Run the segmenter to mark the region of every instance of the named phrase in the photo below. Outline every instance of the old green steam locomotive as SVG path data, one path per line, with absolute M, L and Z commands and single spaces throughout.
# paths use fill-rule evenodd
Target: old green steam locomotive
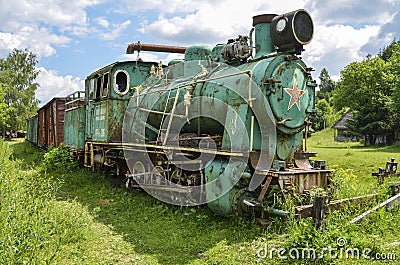
M 280 15 L 266 14 L 253 17 L 253 27 L 249 34 L 212 47 L 202 46 L 181 47 L 135 43 L 128 46 L 127 53 L 146 51 L 184 53 L 184 58 L 173 60 L 166 65 L 139 60 L 114 63 L 98 70 L 86 77 L 85 99 L 76 94 L 68 96 L 65 101 L 64 142 L 74 156 L 83 158 L 85 166 L 93 168 L 112 167 L 116 174 L 126 176 L 126 186 L 130 188 L 139 187 L 144 189 L 150 194 L 168 203 L 183 205 L 194 205 L 207 204 L 212 211 L 224 215 L 233 213 L 244 214 L 249 213 L 286 215 L 274 203 L 273 197 L 279 193 L 285 197 L 306 196 L 312 189 L 329 187 L 330 171 L 322 160 L 309 160 L 317 154 L 306 151 L 307 132 L 310 125 L 309 117 L 314 111 L 316 81 L 311 78 L 311 70 L 299 57 L 305 45 L 311 41 L 313 36 L 313 23 L 309 14 L 303 9 Z

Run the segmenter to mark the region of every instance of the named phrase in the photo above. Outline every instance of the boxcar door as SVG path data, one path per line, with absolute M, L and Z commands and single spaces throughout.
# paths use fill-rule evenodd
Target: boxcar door
M 85 99 L 87 104 L 86 115 L 86 127 L 85 125 L 86 130 L 85 135 L 86 133 L 86 138 L 91 139 L 92 139 L 93 135 L 93 121 L 94 107 L 93 109 L 94 96 L 95 78 L 91 78 L 93 79 L 86 80 L 85 85 L 86 89 L 86 95 Z

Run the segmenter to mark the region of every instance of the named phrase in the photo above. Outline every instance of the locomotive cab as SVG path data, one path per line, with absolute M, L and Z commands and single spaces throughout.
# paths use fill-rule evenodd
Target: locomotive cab
M 120 154 L 122 147 L 122 127 L 125 111 L 130 97 L 140 89 L 140 84 L 147 78 L 150 71 L 155 63 L 151 62 L 128 61 L 113 63 L 96 71 L 88 76 L 85 82 L 86 124 L 85 123 L 86 132 L 85 157 L 85 165 L 94 168 L 101 165 L 123 167 L 124 159 Z

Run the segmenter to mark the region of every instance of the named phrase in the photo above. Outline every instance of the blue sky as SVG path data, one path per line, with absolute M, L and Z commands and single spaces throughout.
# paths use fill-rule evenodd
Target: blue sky
M 400 0 L 298 0 L 280 1 L 256 0 L 250 1 L 224 0 L 154 0 L 150 1 L 130 0 L 115 1 L 107 0 L 86 0 L 76 1 L 54 0 L 15 0 L 11 1 L 0 0 L 0 56 L 4 57 L 15 48 L 20 49 L 28 49 L 38 55 L 40 72 L 37 81 L 40 85 L 36 97 L 43 103 L 56 96 L 65 96 L 70 93 L 84 88 L 83 82 L 86 76 L 95 70 L 113 62 L 136 58 L 136 54 L 132 56 L 124 55 L 128 43 L 137 42 L 186 46 L 199 44 L 212 46 L 218 43 L 226 43 L 227 39 L 234 38 L 239 34 L 248 34 L 251 28 L 252 16 L 267 13 L 279 14 L 303 8 L 309 11 L 314 20 L 315 28 L 314 38 L 302 56 L 308 65 L 316 69 L 313 76 L 317 80 L 321 70 L 324 66 L 335 80 L 339 78 L 340 72 L 350 62 L 363 60 L 368 54 L 376 55 L 380 49 L 387 45 L 394 39 L 400 39 Z M 140 57 L 145 60 L 167 61 L 177 55 L 160 54 L 141 52 Z

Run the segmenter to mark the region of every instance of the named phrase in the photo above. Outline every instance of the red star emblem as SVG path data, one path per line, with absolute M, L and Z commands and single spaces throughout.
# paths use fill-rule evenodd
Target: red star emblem
M 293 106 L 293 105 L 297 105 L 298 110 L 300 111 L 300 102 L 301 96 L 303 96 L 305 92 L 305 90 L 299 90 L 295 76 L 293 80 L 293 88 L 284 88 L 284 89 L 290 96 L 290 102 L 289 102 L 287 110 L 289 111 Z

